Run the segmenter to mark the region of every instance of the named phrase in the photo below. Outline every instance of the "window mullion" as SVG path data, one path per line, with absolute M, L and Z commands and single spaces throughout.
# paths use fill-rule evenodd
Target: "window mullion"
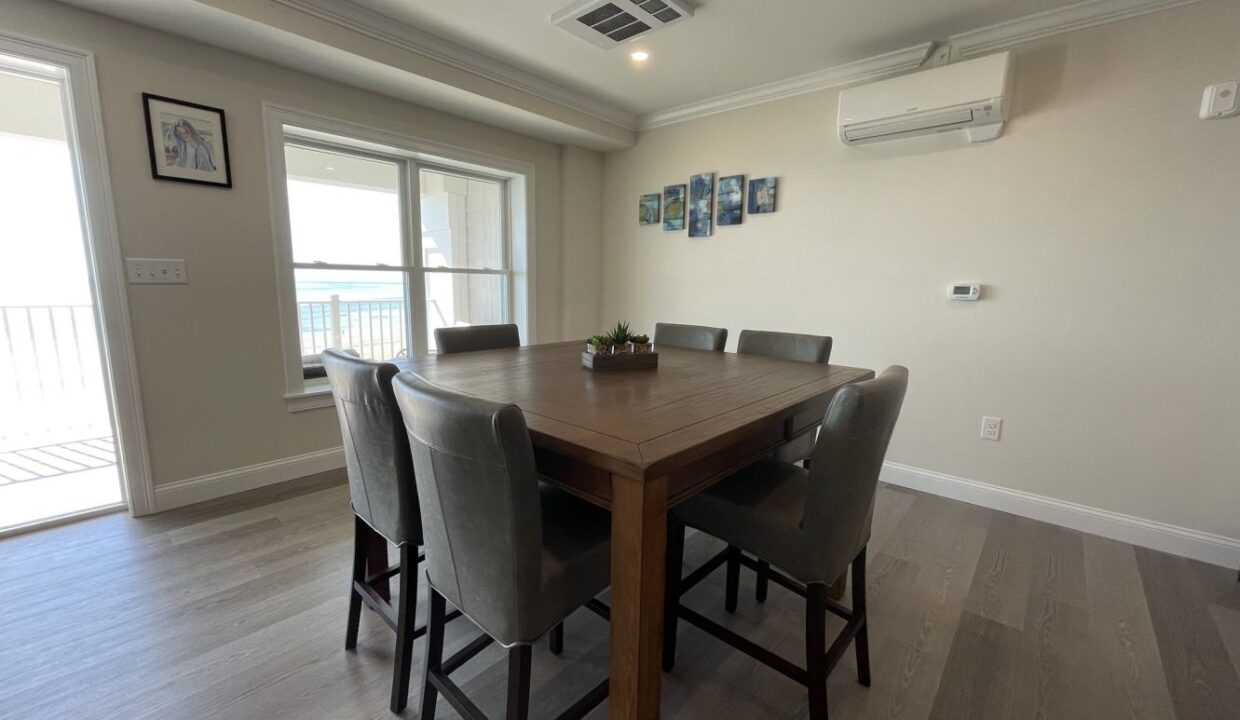
M 405 263 L 411 269 L 406 272 L 408 304 L 407 330 L 410 334 L 412 353 L 417 356 L 429 353 L 427 330 L 429 324 L 426 296 L 425 270 L 423 266 L 422 235 L 421 230 L 420 175 L 418 162 L 408 159 L 404 164 L 405 189 L 403 202 L 405 209 Z

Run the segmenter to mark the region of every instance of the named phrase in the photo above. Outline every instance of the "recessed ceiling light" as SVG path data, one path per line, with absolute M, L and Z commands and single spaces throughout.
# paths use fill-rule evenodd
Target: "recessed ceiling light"
M 647 51 L 641 50 L 637 50 L 630 53 L 630 58 L 635 62 L 645 62 L 649 59 L 650 55 Z

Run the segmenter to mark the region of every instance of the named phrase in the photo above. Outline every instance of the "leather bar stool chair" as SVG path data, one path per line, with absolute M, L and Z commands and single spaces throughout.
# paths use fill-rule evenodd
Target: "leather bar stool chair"
M 414 640 L 426 632 L 425 626 L 415 628 L 418 552 L 423 533 L 409 446 L 390 381 L 399 372 L 394 364 L 363 360 L 341 350 L 329 349 L 323 353 L 323 362 L 332 392 L 342 433 L 351 503 L 355 519 L 354 550 L 345 649 L 356 649 L 362 603 L 369 605 L 396 632 L 397 638 L 390 707 L 393 712 L 401 712 L 407 704 Z M 370 549 L 378 546 L 386 559 L 386 542 L 397 546 L 400 558 L 394 566 L 369 567 Z M 395 608 L 389 600 L 389 578 L 399 575 L 399 593 Z
M 827 676 L 855 639 L 859 683 L 870 686 L 865 589 L 866 546 L 870 535 L 878 477 L 907 387 L 907 369 L 895 365 L 873 380 L 846 386 L 837 392 L 825 414 L 810 470 L 773 459 L 762 460 L 674 508 L 668 543 L 668 577 L 663 666 L 669 671 L 675 664 L 677 618 L 685 620 L 807 687 L 810 720 L 827 719 Z M 760 558 L 787 573 L 771 569 L 771 580 L 806 598 L 805 650 L 806 666 L 802 668 L 680 604 L 679 596 L 727 560 L 727 549 L 681 580 L 685 525 L 707 532 L 746 552 L 741 561 L 754 568 Z M 827 586 L 852 566 L 852 608 L 847 608 L 827 597 Z M 844 618 L 846 626 L 828 648 L 825 639 L 827 611 Z
M 742 330 L 738 340 L 737 353 L 762 356 L 801 362 L 828 364 L 832 347 L 832 338 L 828 336 L 765 331 Z M 814 423 L 812 427 L 807 427 L 774 452 L 775 459 L 793 464 L 799 462 L 806 468 L 810 466 L 818 423 Z M 728 612 L 734 612 L 736 608 L 740 569 L 739 552 L 733 548 L 728 560 L 725 605 Z M 755 596 L 758 602 L 764 602 L 768 594 L 769 580 L 766 563 L 761 560 L 757 574 Z M 839 583 L 838 590 L 833 586 L 832 598 L 840 599 L 844 583 Z
M 505 348 L 514 348 L 520 346 L 519 328 L 514 324 L 500 324 L 498 325 L 482 325 L 463 327 L 437 328 L 435 334 L 436 346 L 439 354 L 448 354 Z
M 656 323 L 653 342 L 656 350 L 661 346 L 722 352 L 726 344 L 728 332 L 726 328 L 666 323 Z
M 411 373 L 402 373 L 393 382 L 412 450 L 425 533 L 429 632 L 427 641 L 420 718 L 434 718 L 439 693 L 467 720 L 486 720 L 481 711 L 448 676 L 494 641 L 508 648 L 508 720 L 526 720 L 530 705 L 531 645 L 583 605 L 606 617 L 609 610 L 594 598 L 610 584 L 610 514 L 540 481 L 525 417 L 517 406 L 494 403 L 438 387 Z M 449 658 L 443 658 L 445 610 L 449 602 L 482 629 L 485 634 Z M 558 720 L 574 720 L 587 714 L 608 696 L 606 679 L 561 714 Z
M 766 331 L 742 330 L 738 339 L 737 354 L 755 355 L 800 362 L 825 364 L 829 363 L 832 346 L 832 337 L 826 336 Z M 788 462 L 808 462 L 814 448 L 814 428 L 809 428 L 793 438 L 776 452 L 776 458 Z

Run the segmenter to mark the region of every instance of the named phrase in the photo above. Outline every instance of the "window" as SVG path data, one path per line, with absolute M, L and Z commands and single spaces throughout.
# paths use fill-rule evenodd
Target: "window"
M 367 359 L 393 359 L 435 351 L 434 330 L 441 327 L 516 322 L 528 339 L 528 273 L 524 272 L 526 249 L 512 237 L 524 238 L 525 175 L 510 170 L 419 153 L 415 150 L 377 145 L 367 140 L 301 130 L 279 123 L 278 151 L 270 159 L 282 183 L 273 182 L 274 194 L 287 213 L 276 222 L 278 268 L 280 272 L 288 399 L 293 410 L 330 404 L 330 397 L 304 400 L 325 390 L 322 354 L 327 348 L 340 348 Z
M 504 323 L 508 315 L 504 229 L 503 184 L 493 179 L 466 176 L 430 169 L 421 169 L 419 174 L 422 247 L 428 317 L 426 326 L 429 347 L 434 352 L 434 330 L 441 327 Z
M 409 304 L 406 299 L 405 256 L 401 225 L 401 167 L 398 162 L 317 147 L 289 143 L 285 147 L 288 213 L 295 282 L 298 332 L 303 378 L 322 377 L 321 356 L 326 348 L 341 348 L 369 359 L 397 358 L 409 354 Z

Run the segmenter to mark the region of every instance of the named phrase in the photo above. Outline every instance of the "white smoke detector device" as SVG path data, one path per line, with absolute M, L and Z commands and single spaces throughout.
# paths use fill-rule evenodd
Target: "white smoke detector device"
M 1240 89 L 1240 81 L 1231 81 L 1208 86 L 1204 91 L 1199 116 L 1203 120 L 1216 119 L 1234 116 L 1240 113 L 1240 102 L 1238 102 L 1237 94 Z
M 952 300 L 971 301 L 975 301 L 980 299 L 981 289 L 981 285 L 977 283 L 958 283 L 950 287 L 949 296 Z

